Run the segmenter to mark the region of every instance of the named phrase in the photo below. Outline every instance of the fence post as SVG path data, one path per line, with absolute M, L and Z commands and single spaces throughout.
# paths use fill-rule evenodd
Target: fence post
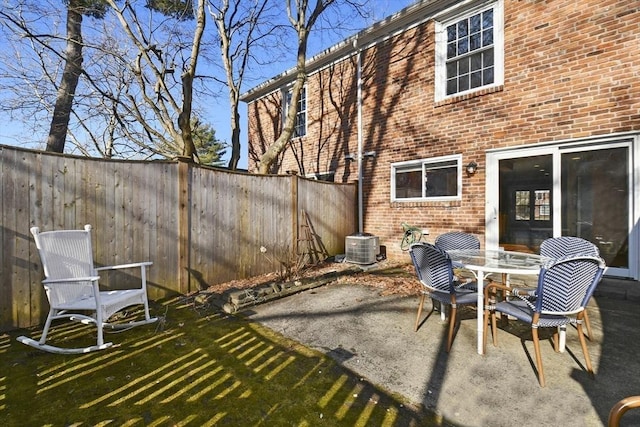
M 299 227 L 298 208 L 299 204 L 298 197 L 298 176 L 295 174 L 291 174 L 292 185 L 291 186 L 292 192 L 291 196 L 292 216 L 292 238 L 293 240 L 292 245 L 293 253 L 298 255 L 299 251 Z
M 186 295 L 191 291 L 190 286 L 190 275 L 189 271 L 190 267 L 191 227 L 191 159 L 188 157 L 178 157 L 178 224 L 178 284 L 181 293 Z

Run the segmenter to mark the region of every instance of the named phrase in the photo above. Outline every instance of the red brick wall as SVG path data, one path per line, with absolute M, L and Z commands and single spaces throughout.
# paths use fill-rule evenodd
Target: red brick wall
M 434 103 L 434 23 L 429 22 L 363 51 L 363 151 L 376 151 L 377 157 L 363 159 L 364 231 L 377 235 L 391 257 L 407 257 L 399 249 L 402 221 L 430 229 L 430 242 L 440 233 L 451 230 L 461 230 L 477 234 L 484 244 L 485 151 L 489 149 L 615 133 L 640 129 L 640 3 L 636 0 L 579 0 L 525 1 L 505 0 L 505 86 L 438 103 Z M 336 182 L 357 180 L 357 162 L 345 162 L 344 154 L 357 152 L 356 66 L 353 58 L 311 75 L 307 84 L 308 130 L 306 137 L 293 141 L 278 166 L 280 171 L 294 170 L 304 174 L 336 170 Z M 473 160 L 479 164 L 478 174 L 463 178 L 462 201 L 453 202 L 390 203 L 390 163 L 460 153 L 465 164 Z M 279 134 L 280 114 L 280 94 L 276 93 L 249 104 L 250 169 L 255 169 L 256 154 Z

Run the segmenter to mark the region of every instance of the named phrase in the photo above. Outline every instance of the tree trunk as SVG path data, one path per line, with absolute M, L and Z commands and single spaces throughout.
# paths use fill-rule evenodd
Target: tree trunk
M 67 11 L 67 40 L 65 66 L 63 71 L 62 78 L 58 91 L 49 133 L 46 150 L 52 152 L 64 153 L 64 149 L 68 126 L 75 93 L 82 69 L 82 15 L 81 0 L 70 0 Z
M 182 156 L 190 159 L 194 162 L 196 153 L 197 154 L 193 140 L 191 125 L 192 97 L 193 77 L 190 72 L 185 72 L 182 76 L 183 104 L 182 109 L 178 117 L 178 125 L 181 131 L 181 135 L 183 144 L 182 151 Z
M 297 0 L 295 3 L 295 10 L 292 9 L 293 3 L 289 0 L 287 2 L 287 11 L 289 19 L 297 33 L 298 37 L 296 68 L 297 71 L 296 80 L 292 89 L 291 99 L 282 132 L 274 142 L 269 146 L 260 159 L 258 166 L 258 173 L 265 174 L 272 172 L 273 167 L 278 157 L 285 149 L 293 134 L 297 115 L 298 102 L 307 77 L 306 72 L 306 57 L 307 45 L 309 34 L 314 24 L 323 11 L 332 4 L 335 0 L 316 0 L 308 21 L 306 21 L 306 13 L 308 4 L 308 0 Z M 285 108 L 284 101 L 281 108 Z
M 197 61 L 199 53 L 201 40 L 204 32 L 206 21 L 205 16 L 205 4 L 204 0 L 199 0 L 197 8 L 196 19 L 197 24 L 195 29 L 192 49 L 190 63 L 188 67 L 184 72 L 182 76 L 183 106 L 178 118 L 178 124 L 181 131 L 183 143 L 183 156 L 189 158 L 193 161 L 197 160 L 198 156 L 193 139 L 191 123 L 193 88 L 193 83 L 196 73 Z
M 236 170 L 237 168 L 241 153 L 240 152 L 240 117 L 238 111 L 238 107 L 237 102 L 232 108 L 231 137 L 231 141 L 232 149 L 231 156 L 228 167 L 232 170 Z

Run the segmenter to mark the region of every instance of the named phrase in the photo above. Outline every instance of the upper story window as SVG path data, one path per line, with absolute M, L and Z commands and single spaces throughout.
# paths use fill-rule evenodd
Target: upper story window
M 462 157 L 459 155 L 449 156 L 396 163 L 391 164 L 391 202 L 412 201 L 448 201 L 461 199 L 462 175 Z
M 302 88 L 300 96 L 298 103 L 298 107 L 297 111 L 296 120 L 294 127 L 294 131 L 292 137 L 301 137 L 306 135 L 306 86 Z M 285 116 L 289 109 L 291 102 L 292 93 L 292 89 L 288 89 L 285 94 Z M 283 121 L 286 119 L 283 117 Z
M 504 44 L 503 35 L 503 0 L 488 2 L 474 2 L 471 8 L 467 7 L 463 9 L 459 7 L 437 18 L 436 25 L 436 78 L 435 82 L 436 96 L 436 101 L 449 97 L 489 87 L 501 85 L 503 81 L 503 48 Z

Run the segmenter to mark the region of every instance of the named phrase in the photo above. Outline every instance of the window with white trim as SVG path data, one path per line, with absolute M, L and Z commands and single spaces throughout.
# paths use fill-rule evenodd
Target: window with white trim
M 503 81 L 503 60 L 504 56 L 503 23 L 503 0 L 497 0 L 489 4 L 485 1 L 472 3 L 472 7 L 457 8 L 436 19 L 436 77 L 435 81 L 436 101 L 461 94 L 468 93 L 485 88 L 501 85 Z
M 292 137 L 301 137 L 306 135 L 306 86 L 301 90 L 296 117 L 296 121 L 294 125 L 294 131 Z M 284 110 L 283 123 L 285 119 L 291 103 L 292 94 L 292 90 L 290 87 L 285 93 L 285 106 Z
M 396 202 L 439 201 L 460 200 L 462 183 L 462 155 L 454 155 L 420 160 L 395 163 L 391 164 L 391 200 Z

